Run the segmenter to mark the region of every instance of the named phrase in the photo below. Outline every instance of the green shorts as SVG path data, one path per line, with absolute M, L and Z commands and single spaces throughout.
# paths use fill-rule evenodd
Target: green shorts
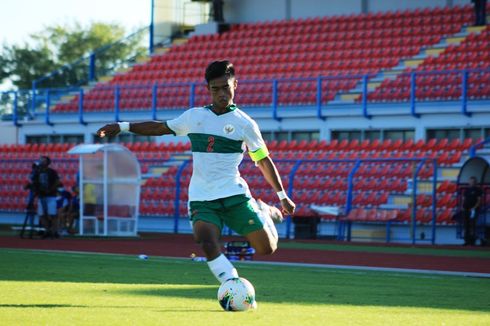
M 264 225 L 259 215 L 257 206 L 254 199 L 245 196 L 241 194 L 210 201 L 189 201 L 189 214 L 192 225 L 197 221 L 204 221 L 215 225 L 222 231 L 224 224 L 240 235 L 246 235 L 252 232 L 263 229 Z

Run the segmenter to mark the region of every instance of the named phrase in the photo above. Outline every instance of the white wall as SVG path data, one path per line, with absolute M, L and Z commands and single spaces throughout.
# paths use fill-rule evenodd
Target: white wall
M 1 122 L 0 125 L 0 144 L 15 144 L 19 142 L 19 128 L 15 127 L 12 122 Z
M 309 17 L 339 15 L 344 15 L 352 13 L 362 13 L 362 0 L 330 0 L 326 1 L 310 0 L 291 0 L 291 18 L 295 19 L 303 17 Z
M 438 7 L 471 4 L 470 0 L 401 0 L 397 1 L 389 0 L 329 0 L 327 1 L 317 0 L 225 0 L 224 11 L 224 15 L 227 22 L 234 23 L 252 22 L 302 18 L 337 15 L 358 14 L 363 13 L 363 3 L 369 12 L 389 11 L 432 7 Z
M 345 107 L 340 108 L 331 106 L 325 107 L 322 114 L 327 115 L 325 120 L 317 119 L 315 109 L 302 107 L 294 108 L 279 108 L 278 115 L 284 119 L 277 121 L 272 118 L 272 111 L 270 107 L 255 109 L 242 108 L 255 119 L 263 132 L 280 131 L 319 131 L 321 139 L 330 140 L 332 131 L 343 130 L 367 130 L 371 129 L 380 130 L 404 130 L 411 129 L 415 130 L 415 139 L 425 139 L 427 129 L 445 129 L 474 127 L 475 128 L 488 128 L 490 124 L 490 113 L 488 105 L 480 105 L 470 102 L 469 109 L 473 112 L 472 116 L 468 117 L 461 114 L 460 104 L 456 102 L 451 104 L 443 104 L 439 106 L 418 104 L 417 111 L 422 113 L 419 118 L 411 117 L 408 104 L 400 105 L 394 107 L 389 105 L 369 104 L 368 113 L 373 115 L 370 120 L 364 117 L 359 105 L 353 108 Z M 43 117 L 39 116 L 39 120 L 28 123 L 19 129 L 19 142 L 24 144 L 26 135 L 71 134 L 84 134 L 86 142 L 92 142 L 92 135 L 103 125 L 114 120 L 114 114 L 99 114 L 95 115 L 86 115 L 85 120 L 89 124 L 85 126 L 79 125 L 75 116 L 73 119 L 59 120 L 54 116 L 50 117 L 55 126 L 49 126 L 44 123 Z M 121 111 L 120 119 L 124 121 L 139 121 L 150 120 L 152 115 L 148 112 L 135 114 Z M 166 120 L 174 118 L 184 111 L 170 110 L 163 110 L 158 112 L 158 120 Z M 156 141 L 161 142 L 187 141 L 186 137 L 158 137 Z M 2 142 L 16 142 L 11 138 L 1 137 L 4 131 L 2 129 L 0 136 Z
M 246 22 L 252 22 L 276 20 L 287 18 L 287 0 L 248 0 L 244 1 L 240 0 L 229 0 L 224 2 L 224 17 L 227 22 L 239 23 Z
M 376 1 L 376 0 L 368 1 L 368 9 L 370 12 L 389 11 L 397 10 L 422 8 L 431 7 L 442 7 L 447 5 L 448 0 L 412 0 L 390 1 L 380 0 Z

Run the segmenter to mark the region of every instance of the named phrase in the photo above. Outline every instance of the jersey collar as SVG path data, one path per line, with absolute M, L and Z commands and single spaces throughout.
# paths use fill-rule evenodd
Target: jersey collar
M 213 113 L 218 116 L 221 115 L 231 112 L 237 109 L 237 108 L 236 104 L 231 104 L 226 107 L 228 110 L 222 113 L 216 113 L 213 109 L 212 111 L 213 106 L 211 103 L 210 105 L 204 106 L 204 107 Z

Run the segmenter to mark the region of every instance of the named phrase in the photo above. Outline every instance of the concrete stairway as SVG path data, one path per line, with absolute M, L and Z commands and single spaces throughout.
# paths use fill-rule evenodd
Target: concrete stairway
M 368 80 L 367 89 L 368 93 L 375 91 L 382 83 L 385 79 L 394 79 L 408 68 L 416 68 L 427 58 L 437 56 L 445 50 L 449 45 L 458 45 L 469 35 L 473 33 L 479 33 L 486 28 L 483 26 L 464 26 L 461 31 L 448 37 L 442 38 L 440 42 L 432 46 L 421 49 L 420 53 L 410 58 L 404 59 L 399 62 L 397 66 L 387 70 L 381 71 L 375 76 Z M 330 102 L 331 104 L 348 103 L 353 103 L 362 96 L 363 84 L 361 79 L 354 88 L 345 93 L 337 94 L 334 101 Z

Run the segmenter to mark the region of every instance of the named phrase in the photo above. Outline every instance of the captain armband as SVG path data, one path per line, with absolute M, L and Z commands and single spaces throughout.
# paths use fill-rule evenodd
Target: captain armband
M 249 150 L 249 154 L 251 158 L 254 162 L 257 162 L 263 159 L 269 155 L 269 151 L 268 151 L 267 147 L 264 146 L 253 152 Z

